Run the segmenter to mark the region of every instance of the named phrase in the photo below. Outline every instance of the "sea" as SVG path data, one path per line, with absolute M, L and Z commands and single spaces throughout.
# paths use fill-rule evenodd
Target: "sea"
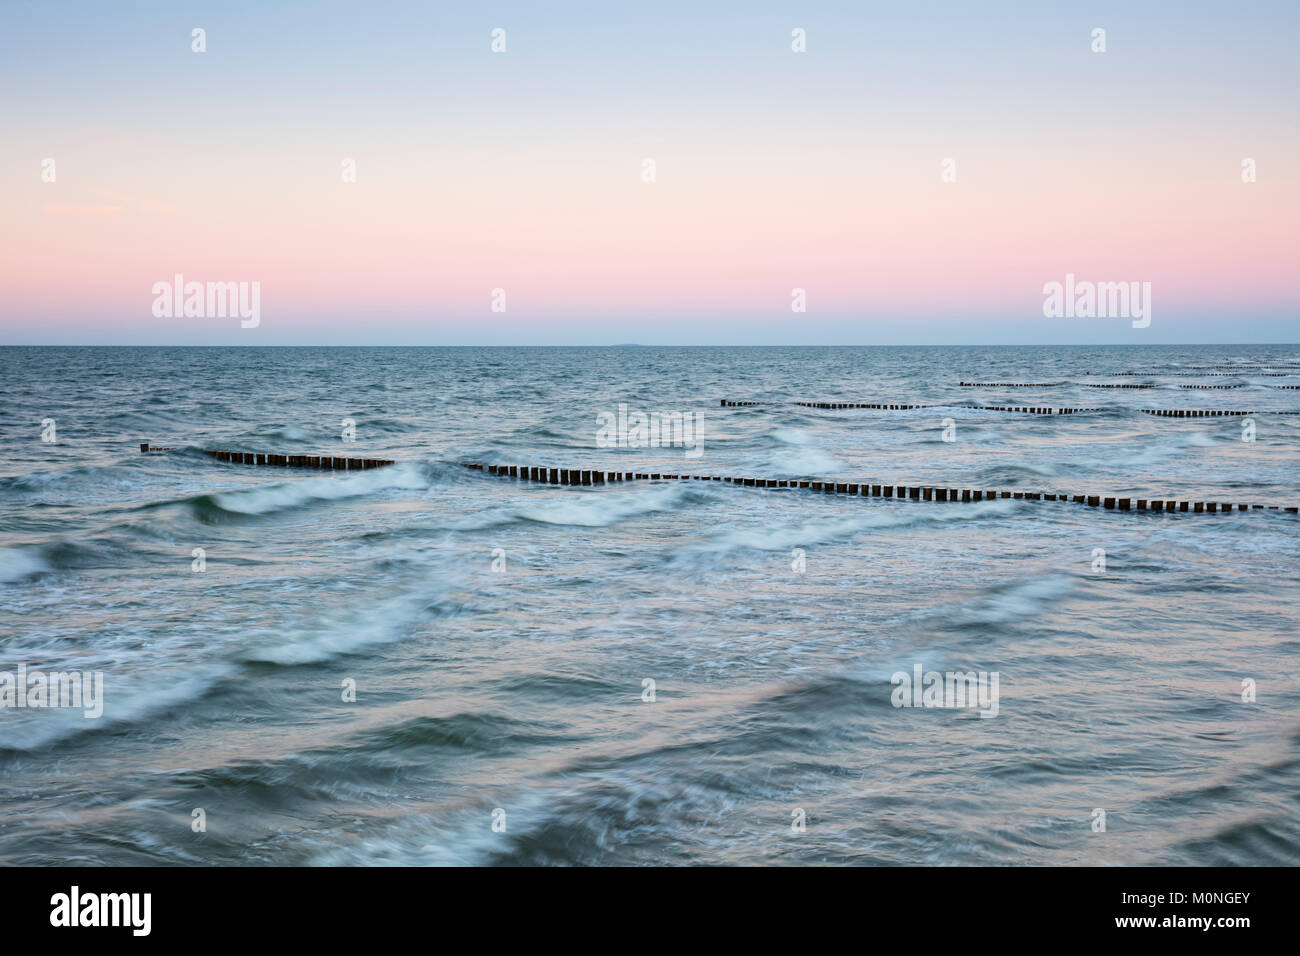
M 1300 863 L 1300 516 L 1300 431 L 1298 345 L 1106 347 L 0 348 L 0 862 L 9 865 L 1250 865 Z M 468 469 L 466 463 L 984 489 L 1264 505 L 1230 514 L 1152 513 L 1046 500 L 912 501 L 674 478 L 560 487 Z M 393 459 L 396 465 L 352 473 L 230 464 L 202 454 L 212 449 Z M 689 436 L 609 436 L 622 413 L 689 422 Z M 31 693 L 33 674 L 83 674 L 95 704 Z M 972 676 L 991 699 L 912 695 L 906 681 Z M 981 410 L 973 405 L 1090 408 L 1064 417 Z M 798 401 L 933 405 L 909 410 L 810 408 Z M 1140 409 L 1249 410 L 1248 416 L 1169 418 Z

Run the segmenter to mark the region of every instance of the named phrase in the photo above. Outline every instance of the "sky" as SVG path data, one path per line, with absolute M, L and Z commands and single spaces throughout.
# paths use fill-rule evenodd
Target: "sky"
M 431 3 L 72 3 L 7 0 L 0 8 L 0 344 L 438 345 L 1259 343 L 1297 341 L 1300 267 L 1300 3 L 582 3 L 447 5 Z M 1125 317 L 1046 317 L 1044 284 L 1075 280 L 1151 283 L 1150 324 L 1139 329 Z M 183 281 L 259 284 L 256 327 L 229 316 L 168 314 L 154 288 Z M 493 30 L 504 30 L 504 52 L 493 52 Z

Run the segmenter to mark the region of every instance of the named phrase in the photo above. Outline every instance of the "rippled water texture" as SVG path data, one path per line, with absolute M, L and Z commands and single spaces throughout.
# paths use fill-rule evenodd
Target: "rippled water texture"
M 1297 863 L 1299 518 L 1283 513 L 1155 516 L 1028 500 L 938 505 L 671 481 L 578 489 L 531 485 L 462 469 L 471 461 L 1296 505 L 1300 500 L 1300 417 L 1268 413 L 1300 408 L 1300 377 L 1196 377 L 1192 365 L 1300 364 L 1296 348 L 0 349 L 0 666 L 104 672 L 104 716 L 68 709 L 0 709 L 0 859 L 9 864 L 742 863 Z M 994 719 L 966 710 L 892 707 L 892 674 L 924 669 L 998 672 L 1001 704 Z M 703 452 L 597 448 L 597 415 L 625 402 L 631 410 L 700 413 Z M 209 448 L 394 458 L 396 467 L 350 475 L 225 465 L 198 453 Z M 828 411 L 790 406 L 789 400 L 1104 406 L 1063 419 L 962 409 Z M 1159 419 L 1134 408 L 1252 408 L 1257 440 L 1244 442 L 1241 419 Z M 958 381 L 1071 383 L 1042 389 L 959 388 Z M 1084 382 L 1155 383 L 1153 389 L 1087 389 Z M 342 419 L 356 420 L 356 443 L 340 440 Z M 40 440 L 45 418 L 55 420 L 57 442 Z M 179 450 L 142 456 L 142 440 Z M 1106 832 L 1093 832 L 1094 809 L 1106 810 Z M 720 398 L 768 403 L 720 409 Z

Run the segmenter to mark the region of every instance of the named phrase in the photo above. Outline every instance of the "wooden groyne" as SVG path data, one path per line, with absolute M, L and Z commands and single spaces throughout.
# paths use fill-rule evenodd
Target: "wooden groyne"
M 1282 369 L 1300 369 L 1300 364 L 1292 363 L 1279 363 L 1275 364 L 1233 365 L 1215 365 L 1185 366 L 1185 368 L 1195 370 L 1208 370 L 1212 369 L 1225 370 L 1245 370 Z
M 1114 410 L 1100 407 L 991 406 L 940 403 L 930 404 L 849 403 L 841 402 L 816 402 L 794 401 L 792 405 L 829 410 L 854 409 L 898 410 L 931 409 L 981 410 L 1046 415 L 1061 415 Z M 1190 418 L 1265 415 L 1300 415 L 1300 411 L 1288 410 L 1174 409 L 1133 408 L 1129 410 L 1160 417 Z M 756 401 L 733 401 L 722 399 L 720 407 L 744 407 L 770 404 Z
M 1080 494 L 1047 493 L 1022 491 L 948 488 L 747 477 L 693 475 L 641 472 L 612 472 L 600 470 L 500 464 L 463 463 L 466 468 L 498 476 L 554 485 L 583 486 L 609 485 L 640 480 L 719 482 L 755 488 L 800 490 L 849 496 L 932 502 L 963 503 L 1010 499 L 1070 503 L 1111 510 L 1165 513 L 1219 513 L 1267 510 L 1300 513 L 1300 508 L 1235 503 L 1123 498 Z
M 313 455 L 287 455 L 215 450 L 206 450 L 202 453 L 221 461 L 236 464 L 343 471 L 367 470 L 394 465 L 396 460 Z M 167 451 L 174 449 L 140 443 L 140 451 L 145 453 Z
M 1076 385 L 1081 387 L 1102 388 L 1147 389 L 1158 387 L 1153 384 L 1135 384 L 1123 383 L 1101 384 L 1059 382 L 1055 383 L 1005 383 L 971 382 L 962 381 L 958 383 L 960 387 L 996 387 L 1001 388 L 1024 387 L 1033 388 L 1066 387 Z
M 802 490 L 848 496 L 931 502 L 967 503 L 994 500 L 1026 500 L 1070 503 L 1111 510 L 1165 513 L 1218 513 L 1268 510 L 1299 514 L 1299 508 L 1223 502 L 1206 502 L 1007 490 L 970 489 L 748 477 L 696 475 L 655 472 L 620 472 L 540 466 L 462 463 L 466 468 L 488 474 L 554 485 L 583 486 L 607 485 L 635 481 L 687 481 L 716 482 L 767 489 Z M 286 455 L 210 450 L 203 453 L 220 461 L 238 464 L 340 471 L 359 471 L 394 465 L 396 460 L 309 455 Z M 140 443 L 142 453 L 171 451 L 175 449 Z
M 793 405 L 822 409 L 855 409 L 908 410 L 933 408 L 983 410 L 1048 415 L 1060 415 L 1107 410 L 1103 408 L 1060 408 L 1029 406 L 991 406 L 938 404 L 894 404 L 872 403 L 835 403 L 794 401 Z M 736 404 L 753 405 L 762 404 L 757 402 L 734 403 L 727 402 L 723 406 L 728 407 Z
M 957 384 L 963 387 L 998 387 L 1002 388 L 1017 387 L 1035 388 L 1060 387 L 1072 384 L 1064 382 L 1040 383 L 1020 383 L 998 382 L 968 382 L 962 381 Z
M 1169 371 L 1129 372 L 1122 372 L 1100 373 L 1116 377 L 1232 377 L 1244 373 L 1254 377 L 1295 377 L 1299 372 L 1261 372 L 1243 368 L 1242 372 L 1187 371 L 1183 372 Z
M 1021 387 L 1032 388 L 1069 387 L 1073 386 L 1103 389 L 1149 389 L 1161 387 L 1155 384 L 1097 383 L 1006 383 L 964 382 L 957 383 L 962 387 L 993 387 L 1004 388 Z M 1194 390 L 1216 390 L 1245 388 L 1244 384 L 1200 384 L 1198 385 L 1176 385 L 1179 389 Z M 1300 386 L 1268 386 L 1274 388 L 1300 388 Z

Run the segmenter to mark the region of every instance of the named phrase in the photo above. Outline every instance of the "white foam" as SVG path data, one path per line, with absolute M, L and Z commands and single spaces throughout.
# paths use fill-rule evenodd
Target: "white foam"
M 292 626 L 293 636 L 287 640 L 278 640 L 265 647 L 253 647 L 243 653 L 242 660 L 289 666 L 323 661 L 371 646 L 395 642 L 408 636 L 428 598 L 426 594 L 420 601 L 409 597 L 387 602 L 383 605 L 370 606 L 358 614 L 309 623 L 301 627 Z M 267 628 L 253 634 L 267 634 Z M 282 637 L 284 633 L 277 631 L 275 636 Z
M 938 524 L 979 519 L 983 517 L 1011 513 L 1019 503 L 1009 499 L 1005 500 L 950 505 L 924 503 L 924 509 L 913 504 L 883 499 L 894 507 L 869 512 L 854 518 L 829 518 L 781 526 L 769 524 L 747 528 L 731 528 L 702 543 L 688 546 L 682 554 L 717 554 L 737 550 L 783 551 L 853 537 L 864 532 L 892 529 L 919 524 Z
M 1023 620 L 1036 615 L 1074 590 L 1074 580 L 1067 574 L 1050 574 L 1000 588 L 955 608 L 945 608 L 936 612 L 948 620 L 963 624 L 1002 624 Z
M 49 570 L 49 565 L 39 556 L 28 550 L 16 548 L 0 548 L 0 583 L 12 583 L 36 576 Z
M 261 485 L 235 491 L 212 494 L 212 500 L 222 509 L 230 512 L 254 515 L 271 513 L 299 506 L 315 500 L 337 500 L 361 496 L 388 489 L 422 489 L 428 486 L 427 480 L 412 465 L 399 465 L 347 475 L 312 477 L 289 482 Z
M 234 671 L 233 665 L 218 663 L 180 677 L 168 670 L 150 671 L 138 667 L 127 678 L 105 669 L 103 680 L 103 714 L 97 718 L 86 718 L 82 708 L 14 709 L 7 722 L 3 745 L 7 748 L 26 751 L 37 750 L 76 734 L 99 730 L 111 725 L 136 722 L 152 714 L 201 697 L 217 682 Z M 155 675 L 151 681 L 145 676 L 147 672 Z
M 528 794 L 501 794 L 499 806 L 506 811 L 506 832 L 493 831 L 491 808 L 485 805 L 480 808 L 458 808 L 441 821 L 424 816 L 409 816 L 389 826 L 385 834 L 362 839 L 349 846 L 332 848 L 317 855 L 311 864 L 323 866 L 375 865 L 426 866 L 461 866 L 484 865 L 499 855 L 508 856 L 514 848 L 519 834 L 537 830 L 549 819 L 563 801 L 562 794 L 535 792 Z
M 609 526 L 639 515 L 673 509 L 681 500 L 688 486 L 685 482 L 668 484 L 642 489 L 614 492 L 600 491 L 567 495 L 557 499 L 543 501 L 515 509 L 514 514 L 521 519 L 550 524 L 595 527 Z

